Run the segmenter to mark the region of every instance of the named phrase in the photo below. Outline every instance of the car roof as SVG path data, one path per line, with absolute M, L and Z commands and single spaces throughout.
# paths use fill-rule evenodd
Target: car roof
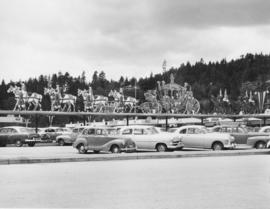
M 147 125 L 130 125 L 128 126 L 117 126 L 117 128 L 122 128 L 120 129 L 129 128 L 149 128 L 153 127 L 157 128 L 155 126 Z
M 21 128 L 27 128 L 29 127 L 19 126 L 6 126 L 1 128 L 16 128 L 14 129 Z
M 205 128 L 205 126 L 201 125 L 186 125 L 182 126 L 175 129 L 189 128 Z

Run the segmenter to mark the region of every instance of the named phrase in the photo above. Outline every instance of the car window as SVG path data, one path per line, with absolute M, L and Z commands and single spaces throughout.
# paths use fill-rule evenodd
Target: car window
M 95 135 L 95 129 L 88 129 L 87 134 L 90 135 Z
M 150 128 L 146 128 L 144 133 L 147 134 L 158 134 L 159 132 L 153 127 L 148 127 Z
M 269 129 L 265 129 L 265 132 L 270 132 L 270 129 L 268 128 Z
M 135 128 L 133 133 L 135 134 L 133 135 L 143 135 L 144 134 L 144 130 L 139 128 Z
M 182 131 L 181 129 L 179 133 L 182 134 L 186 134 L 187 133 L 187 129 L 182 129 Z
M 104 135 L 105 133 L 103 129 L 96 129 L 96 135 Z
M 6 133 L 6 129 L 2 128 L 4 129 L 0 129 L 0 132 L 1 134 Z
M 75 130 L 74 128 L 72 132 L 74 133 L 78 133 L 79 131 L 79 129 L 75 128 Z
M 187 131 L 188 134 L 195 134 L 195 128 L 189 128 Z
M 117 133 L 117 129 L 107 129 L 107 133 L 110 135 L 117 135 L 118 131 Z
M 122 131 L 122 135 L 127 135 L 132 134 L 132 129 L 128 128 L 130 129 L 125 129 Z
M 8 131 L 8 133 L 17 133 L 17 130 L 13 129 L 14 128 L 9 128 Z

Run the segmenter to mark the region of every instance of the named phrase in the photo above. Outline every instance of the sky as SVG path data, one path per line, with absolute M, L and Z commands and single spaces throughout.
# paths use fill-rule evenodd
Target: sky
M 89 82 L 95 70 L 105 72 L 107 79 L 119 80 L 120 76 L 139 78 L 162 72 L 162 63 L 166 59 L 168 68 L 177 67 L 186 62 L 194 63 L 202 58 L 205 62 L 236 59 L 247 53 L 258 53 L 269 54 L 270 48 L 270 0 L 264 0 L 133 0 L 0 0 L 0 80 L 11 81 L 26 80 L 43 75 L 49 75 L 59 72 L 67 72 L 73 76 L 79 76 L 84 70 Z

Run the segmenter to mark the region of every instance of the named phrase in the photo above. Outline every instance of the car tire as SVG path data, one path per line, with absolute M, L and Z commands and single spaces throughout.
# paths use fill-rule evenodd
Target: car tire
M 167 151 L 167 146 L 164 144 L 157 144 L 156 148 L 157 152 L 163 152 Z
M 262 141 L 260 141 L 256 143 L 255 148 L 258 149 L 264 149 L 266 147 L 266 143 Z
M 224 148 L 222 143 L 220 142 L 215 142 L 214 144 L 213 142 L 212 148 L 214 151 L 221 150 L 225 149 Z
M 120 147 L 117 145 L 112 145 L 110 149 L 111 152 L 114 153 L 120 153 L 121 151 Z
M 84 154 L 88 151 L 85 149 L 85 145 L 83 144 L 79 144 L 77 147 L 79 153 L 82 154 Z
M 16 146 L 19 147 L 21 147 L 23 144 L 21 140 L 17 140 L 16 142 Z
M 35 146 L 35 142 L 32 142 L 28 143 L 28 146 L 31 147 Z
M 59 147 L 60 146 L 64 146 L 65 144 L 64 140 L 63 139 L 59 139 L 58 142 Z

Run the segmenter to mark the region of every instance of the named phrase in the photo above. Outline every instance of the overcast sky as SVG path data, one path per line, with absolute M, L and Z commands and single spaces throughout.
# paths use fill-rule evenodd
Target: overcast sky
M 0 79 L 16 81 L 20 79 L 26 80 L 30 77 L 37 77 L 42 74 L 49 75 L 59 71 L 68 72 L 74 76 L 79 76 L 84 69 L 89 81 L 95 69 L 106 73 L 107 79 L 119 79 L 121 75 L 129 77 L 142 77 L 149 76 L 151 72 L 156 73 L 162 72 L 162 62 L 166 58 L 168 68 L 172 66 L 177 67 L 188 61 L 194 63 L 202 58 L 206 61 L 219 61 L 224 58 L 228 60 L 239 58 L 241 54 L 252 53 L 260 53 L 269 54 L 270 48 L 270 0 L 264 0 L 133 0 L 4 0 L 0 0 Z

